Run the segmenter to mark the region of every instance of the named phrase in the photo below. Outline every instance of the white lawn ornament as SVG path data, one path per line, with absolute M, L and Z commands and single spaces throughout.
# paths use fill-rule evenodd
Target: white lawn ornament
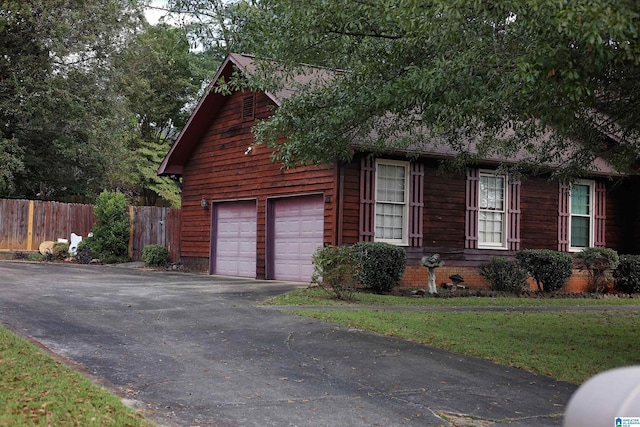
M 82 236 L 76 235 L 75 233 L 71 233 L 70 240 L 69 251 L 69 255 L 74 257 L 77 253 L 78 246 L 79 244 L 82 240 Z

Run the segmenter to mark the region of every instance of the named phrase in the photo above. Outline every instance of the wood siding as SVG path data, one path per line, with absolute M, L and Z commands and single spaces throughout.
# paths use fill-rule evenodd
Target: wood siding
M 558 250 L 558 209 L 559 187 L 557 182 L 551 182 L 544 178 L 528 178 L 521 181 L 521 249 L 543 249 Z
M 249 155 L 244 153 L 255 143 L 251 128 L 256 121 L 242 119 L 243 95 L 238 92 L 229 96 L 194 150 L 185 166 L 183 178 L 181 245 L 181 257 L 209 258 L 211 226 L 210 209 L 202 209 L 201 198 L 210 202 L 250 199 L 257 201 L 257 260 L 256 277 L 264 279 L 266 272 L 266 207 L 268 198 L 315 194 L 323 194 L 325 202 L 325 226 L 324 235 L 325 243 L 336 242 L 335 211 L 335 192 L 337 176 L 335 167 L 303 167 L 284 171 L 280 164 L 275 164 L 270 161 L 271 150 L 264 146 L 255 146 Z M 267 118 L 275 106 L 264 94 L 258 93 L 256 97 L 255 118 Z
M 464 175 L 444 175 L 438 172 L 436 163 L 430 162 L 426 166 L 424 188 L 425 193 L 424 202 L 424 253 L 430 255 L 438 252 L 444 260 L 463 259 L 465 245 L 465 218 L 466 214 L 465 191 L 466 184 Z
M 342 167 L 344 179 L 342 200 L 343 204 L 342 211 L 343 215 L 342 220 L 342 243 L 347 244 L 357 243 L 359 241 L 360 197 L 360 171 L 359 162 L 354 161 L 345 165 Z
M 640 254 L 640 200 L 638 188 L 640 181 L 636 179 L 635 181 L 628 180 L 621 183 L 611 182 L 607 183 L 607 196 L 605 230 L 606 241 L 607 247 L 616 248 L 619 254 Z
M 465 266 L 476 266 L 494 256 L 511 257 L 516 253 L 512 250 L 465 248 L 466 183 L 464 174 L 440 174 L 434 161 L 422 160 L 425 164 L 423 221 L 424 239 L 422 248 L 407 248 L 408 265 L 417 265 L 421 257 L 426 254 L 439 253 L 448 265 Z M 521 181 L 519 215 L 521 249 L 545 249 L 558 250 L 558 220 L 559 184 L 544 177 L 529 177 Z M 607 183 L 605 231 L 606 245 L 621 253 L 640 253 L 638 238 L 640 234 L 640 200 L 632 195 L 637 194 L 637 183 L 611 181 Z M 360 159 L 356 159 L 343 167 L 344 181 L 342 242 L 347 243 L 358 242 L 358 229 L 360 198 Z

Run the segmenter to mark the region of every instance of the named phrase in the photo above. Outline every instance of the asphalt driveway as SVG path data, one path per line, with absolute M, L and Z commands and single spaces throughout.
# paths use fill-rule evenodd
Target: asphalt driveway
M 561 426 L 564 408 L 576 386 L 541 376 L 417 344 L 292 315 L 256 306 L 259 301 L 304 284 L 225 278 L 183 273 L 171 273 L 114 267 L 12 262 L 0 262 L 0 321 L 15 332 L 35 340 L 122 397 L 160 425 L 181 426 L 450 426 L 447 417 L 467 417 L 477 425 L 491 425 L 496 421 L 512 426 Z

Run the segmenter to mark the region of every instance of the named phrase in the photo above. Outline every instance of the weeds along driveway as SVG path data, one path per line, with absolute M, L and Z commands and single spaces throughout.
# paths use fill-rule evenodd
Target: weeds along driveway
M 475 418 L 474 425 L 490 425 L 497 421 L 514 426 L 561 426 L 563 408 L 577 387 L 542 376 L 416 344 L 255 306 L 258 301 L 305 284 L 235 279 L 180 273 L 170 273 L 113 267 L 11 262 L 0 262 L 0 321 L 19 334 L 35 340 L 131 402 L 149 418 L 163 425 L 273 426 L 449 426 L 456 420 Z

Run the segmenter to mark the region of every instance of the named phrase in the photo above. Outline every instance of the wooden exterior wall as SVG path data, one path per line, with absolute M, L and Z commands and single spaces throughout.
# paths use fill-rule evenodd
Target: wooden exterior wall
M 425 175 L 424 189 L 425 193 L 424 224 L 425 235 L 423 253 L 430 255 L 438 253 L 449 262 L 456 260 L 464 260 L 465 242 L 465 177 L 461 175 L 442 174 L 437 172 L 437 165 L 433 162 L 428 162 Z M 412 257 L 416 265 L 423 254 L 419 253 Z
M 336 243 L 336 206 L 338 174 L 335 167 L 307 167 L 283 170 L 280 164 L 275 164 L 270 160 L 271 150 L 264 146 L 256 146 L 249 155 L 244 153 L 254 144 L 254 138 L 250 128 L 255 125 L 255 120 L 242 120 L 243 93 L 237 92 L 226 98 L 226 104 L 221 108 L 184 166 L 182 202 L 181 260 L 192 269 L 206 271 L 209 265 L 211 224 L 210 209 L 205 209 L 200 205 L 203 197 L 208 203 L 237 200 L 257 200 L 257 278 L 264 278 L 266 273 L 266 207 L 268 198 L 316 194 L 323 194 L 325 202 L 325 243 Z M 269 98 L 259 92 L 256 97 L 255 118 L 267 118 L 275 106 Z
M 544 178 L 531 177 L 533 178 L 523 179 L 521 185 L 521 208 L 522 212 L 521 225 L 521 249 L 543 249 L 558 250 L 558 197 L 559 187 L 557 182 L 550 182 Z
M 512 257 L 515 252 L 507 250 L 475 249 L 465 249 L 465 176 L 461 174 L 442 174 L 438 172 L 437 163 L 431 160 L 421 159 L 425 163 L 423 228 L 424 232 L 423 246 L 419 248 L 407 247 L 408 265 L 417 266 L 422 255 L 439 253 L 448 266 L 475 267 L 494 256 Z M 558 250 L 558 222 L 559 184 L 544 177 L 530 177 L 521 181 L 520 196 L 520 249 L 545 249 Z M 613 180 L 607 182 L 605 233 L 607 246 L 621 253 L 640 254 L 640 202 L 637 195 L 638 182 L 621 182 Z M 344 219 L 342 237 L 343 243 L 355 243 L 358 239 L 358 228 L 360 163 L 358 158 L 343 167 L 345 179 L 342 210 Z

